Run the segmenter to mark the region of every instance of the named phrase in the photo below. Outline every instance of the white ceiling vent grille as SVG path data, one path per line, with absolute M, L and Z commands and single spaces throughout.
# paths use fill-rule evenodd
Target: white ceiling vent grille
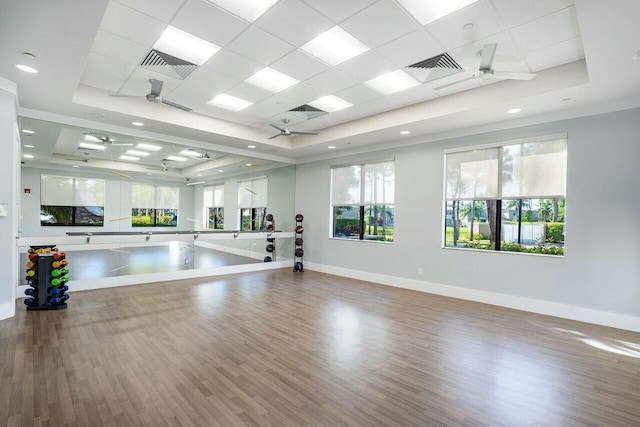
M 453 74 L 457 73 L 463 70 L 461 66 L 446 52 L 427 59 L 426 59 L 405 67 L 406 71 L 424 83 L 425 82 L 431 81 Z
M 183 80 L 187 77 L 198 67 L 197 65 L 173 56 L 156 50 L 152 49 L 146 56 L 140 65 L 141 67 L 169 76 Z
M 306 120 L 312 119 L 324 115 L 328 113 L 323 110 L 314 107 L 306 104 L 303 105 L 290 110 L 289 109 L 289 113 L 294 116 L 302 118 Z

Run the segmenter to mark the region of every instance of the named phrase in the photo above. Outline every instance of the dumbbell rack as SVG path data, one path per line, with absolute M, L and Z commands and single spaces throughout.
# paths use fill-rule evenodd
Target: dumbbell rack
M 30 289 L 34 289 L 34 295 L 28 295 L 29 299 L 34 299 L 33 305 L 27 305 L 27 310 L 31 311 L 44 310 L 58 310 L 65 309 L 68 303 L 64 302 L 69 298 L 63 290 L 57 297 L 64 298 L 63 302 L 57 303 L 51 303 L 49 299 L 48 288 L 51 286 L 50 281 L 55 278 L 52 274 L 53 268 L 54 255 L 59 253 L 55 246 L 32 246 L 29 251 L 29 254 L 36 255 L 28 260 L 34 265 L 28 270 L 33 270 L 37 273 L 33 276 L 28 276 L 27 281 L 30 285 Z M 48 248 L 50 252 L 44 252 L 45 248 Z M 61 253 L 63 256 L 60 261 L 64 259 L 64 253 Z M 58 286 L 65 286 L 63 282 Z M 64 275 L 59 277 L 66 277 Z
M 264 262 L 276 262 L 276 242 L 274 237 L 267 237 L 267 244 L 266 248 L 267 254 L 264 259 Z M 272 214 L 268 214 L 265 216 L 265 220 L 266 228 L 267 232 L 272 233 L 275 229 L 275 222 L 274 218 Z
M 304 272 L 303 259 L 304 251 L 302 247 L 303 243 L 303 238 L 302 238 L 304 229 L 302 223 L 304 218 L 302 214 L 297 214 L 295 217 L 295 228 L 294 251 L 294 261 L 293 272 Z

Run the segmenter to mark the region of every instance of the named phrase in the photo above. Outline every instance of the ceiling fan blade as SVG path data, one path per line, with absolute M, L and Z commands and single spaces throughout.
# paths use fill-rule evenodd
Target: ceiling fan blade
M 192 109 L 165 99 L 162 99 L 162 103 L 188 112 L 192 111 Z
M 281 132 L 286 132 L 286 130 L 282 128 L 279 127 L 279 126 L 272 124 L 268 124 L 272 127 L 280 131 Z
M 438 87 L 437 87 L 432 90 L 436 91 L 451 87 L 452 86 L 460 84 L 467 81 L 471 80 L 475 78 L 474 76 L 470 76 L 461 80 L 458 80 L 448 84 Z
M 129 143 L 110 143 L 110 145 L 115 146 L 132 146 L 135 144 Z
M 110 170 L 110 174 L 111 173 L 118 176 L 122 177 L 126 179 L 132 179 L 131 176 L 124 174 L 114 170 Z
M 277 137 L 284 135 L 282 134 L 278 134 L 276 135 L 275 135 L 271 137 L 267 138 L 269 139 L 273 139 Z
M 147 96 L 130 95 L 120 94 L 116 93 L 114 94 L 110 94 L 108 95 L 112 97 L 116 97 L 133 98 L 143 99 Z
M 485 44 L 482 49 L 480 64 L 479 69 L 484 70 L 491 69 L 492 64 L 494 59 L 495 53 L 497 47 L 497 43 L 490 44 Z
M 290 131 L 291 134 L 306 135 L 318 135 L 318 133 L 316 132 L 312 132 L 294 131 Z
M 150 94 L 154 96 L 155 97 L 160 97 L 163 85 L 163 81 L 156 79 L 151 78 L 149 81 L 151 84 L 151 89 Z
M 530 80 L 534 78 L 538 74 L 532 73 L 511 72 L 499 71 L 494 71 L 494 77 L 498 78 L 518 80 Z

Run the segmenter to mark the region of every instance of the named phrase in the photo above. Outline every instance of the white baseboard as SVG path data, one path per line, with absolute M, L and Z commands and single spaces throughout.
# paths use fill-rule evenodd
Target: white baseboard
M 633 331 L 640 332 L 640 317 L 559 303 L 535 299 L 477 290 L 461 287 L 440 284 L 343 268 L 309 262 L 304 263 L 305 270 L 309 270 L 361 280 L 379 284 L 467 300 L 552 316 Z
M 258 271 L 270 270 L 289 267 L 293 265 L 291 260 L 266 263 L 256 263 L 212 268 L 206 269 L 182 270 L 178 271 L 142 274 L 89 279 L 73 280 L 68 282 L 69 292 L 100 289 L 113 287 L 133 285 L 148 283 L 206 277 L 212 277 L 224 275 Z M 24 292 L 29 286 L 23 285 L 17 287 L 17 298 L 25 298 Z
M 15 316 L 15 301 L 10 301 L 8 302 L 0 303 L 0 320 L 10 318 Z

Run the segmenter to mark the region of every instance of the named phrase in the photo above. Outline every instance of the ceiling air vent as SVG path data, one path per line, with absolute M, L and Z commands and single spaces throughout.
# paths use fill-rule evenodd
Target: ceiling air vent
M 463 70 L 461 66 L 446 52 L 427 59 L 426 59 L 405 67 L 406 70 L 415 77 L 424 83 L 425 82 L 431 81 L 453 74 L 457 73 Z
M 173 56 L 156 50 L 152 49 L 146 56 L 140 65 L 142 67 L 165 75 L 183 80 L 187 77 L 198 67 L 197 65 Z
M 308 120 L 327 114 L 327 112 L 317 108 L 311 106 L 306 104 L 303 105 L 290 110 L 289 109 L 289 113 L 294 116 L 302 118 Z

